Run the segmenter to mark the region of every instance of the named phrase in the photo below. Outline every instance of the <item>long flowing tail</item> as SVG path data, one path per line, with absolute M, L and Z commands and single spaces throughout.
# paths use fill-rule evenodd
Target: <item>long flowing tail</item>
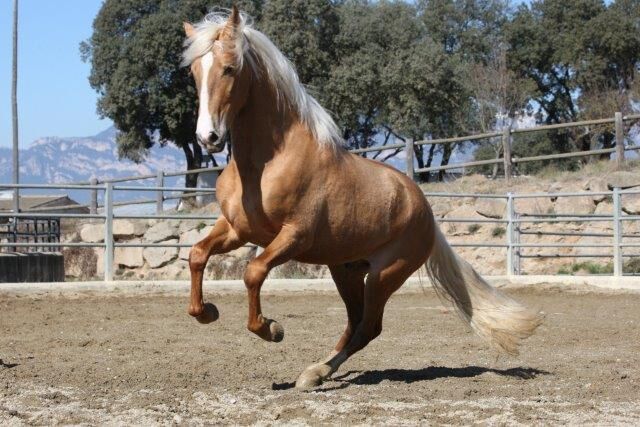
M 475 332 L 488 341 L 496 348 L 512 355 L 518 354 L 518 346 L 521 340 L 529 337 L 542 322 L 544 317 L 543 313 L 525 307 L 491 286 L 473 269 L 471 265 L 457 256 L 449 245 L 441 231 L 436 224 L 435 243 L 431 254 L 425 265 L 429 276 L 438 296 L 452 303 L 463 319 L 468 322 Z

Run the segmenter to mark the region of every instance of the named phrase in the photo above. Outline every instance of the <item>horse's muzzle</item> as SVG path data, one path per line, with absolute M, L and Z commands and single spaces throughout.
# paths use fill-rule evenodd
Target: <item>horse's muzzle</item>
M 197 141 L 208 153 L 213 154 L 223 151 L 228 140 L 228 134 L 225 134 L 221 139 L 215 132 L 211 132 L 206 140 L 197 135 Z

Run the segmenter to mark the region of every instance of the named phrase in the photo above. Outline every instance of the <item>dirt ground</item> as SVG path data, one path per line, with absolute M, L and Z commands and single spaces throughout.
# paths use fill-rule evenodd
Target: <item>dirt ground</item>
M 527 424 L 640 424 L 640 293 L 593 293 L 548 290 L 508 291 L 524 302 L 541 307 L 548 315 L 538 334 L 525 342 L 521 357 L 500 357 L 467 329 L 454 313 L 443 309 L 433 292 L 397 295 L 388 303 L 383 334 L 371 345 L 348 361 L 333 378 L 314 391 L 297 391 L 291 384 L 304 367 L 324 357 L 333 347 L 345 324 L 345 311 L 337 293 L 282 293 L 263 297 L 263 311 L 285 326 L 285 340 L 277 344 L 263 342 L 245 329 L 246 302 L 243 294 L 207 295 L 220 308 L 220 320 L 210 325 L 200 325 L 186 314 L 187 296 L 163 295 L 0 296 L 0 425 L 42 424 L 314 424 L 474 424 L 504 425 Z

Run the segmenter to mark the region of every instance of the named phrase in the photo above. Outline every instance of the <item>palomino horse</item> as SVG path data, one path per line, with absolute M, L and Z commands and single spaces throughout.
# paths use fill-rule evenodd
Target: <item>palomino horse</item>
M 195 25 L 184 23 L 187 39 L 183 65 L 190 65 L 199 92 L 198 141 L 208 151 L 221 151 L 228 136 L 232 142 L 232 159 L 217 181 L 217 194 L 222 214 L 207 237 L 193 246 L 190 254 L 191 290 L 189 313 L 203 324 L 218 319 L 214 304 L 204 303 L 202 292 L 203 271 L 210 256 L 228 252 L 250 242 L 266 249 L 248 264 L 244 276 L 249 302 L 248 329 L 267 341 L 279 342 L 285 332 L 278 322 L 263 316 L 260 301 L 260 290 L 270 270 L 290 260 L 327 265 L 347 309 L 347 325 L 333 352 L 324 360 L 305 369 L 296 381 L 296 387 L 316 387 L 349 358 L 381 333 L 384 307 L 390 296 L 418 269 L 424 265 L 438 294 L 448 299 L 476 332 L 499 349 L 516 355 L 519 341 L 531 335 L 542 319 L 541 313 L 526 308 L 491 287 L 467 263 L 456 256 L 439 230 L 429 205 L 419 187 L 406 176 L 389 166 L 351 154 L 343 148 L 338 128 L 327 112 L 305 91 L 292 65 L 265 35 L 251 27 L 234 6 L 230 14 L 214 13 Z

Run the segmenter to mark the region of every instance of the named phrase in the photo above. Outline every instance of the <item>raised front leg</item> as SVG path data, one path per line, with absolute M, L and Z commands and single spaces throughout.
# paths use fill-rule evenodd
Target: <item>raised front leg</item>
M 283 339 L 284 330 L 276 321 L 263 317 L 260 300 L 260 290 L 271 269 L 282 264 L 304 251 L 310 246 L 310 236 L 300 231 L 293 226 L 285 226 L 276 237 L 259 256 L 253 259 L 248 265 L 245 272 L 244 280 L 248 293 L 249 312 L 247 325 L 248 329 L 267 341 L 279 342 Z
M 224 217 L 220 217 L 207 237 L 193 246 L 189 256 L 189 263 L 191 275 L 191 289 L 190 302 L 188 313 L 193 316 L 201 323 L 206 324 L 217 320 L 218 316 L 218 312 L 215 306 L 210 303 L 204 304 L 202 290 L 203 275 L 207 262 L 211 255 L 225 253 L 242 246 L 245 242 L 239 239 L 236 233 Z

